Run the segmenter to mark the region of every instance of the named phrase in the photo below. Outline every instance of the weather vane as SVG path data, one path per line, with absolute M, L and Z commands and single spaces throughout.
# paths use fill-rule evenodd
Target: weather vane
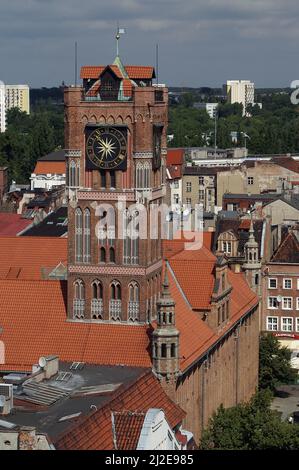
M 116 46 L 117 58 L 119 55 L 119 41 L 121 34 L 125 34 L 125 32 L 126 32 L 124 28 L 119 28 L 119 23 L 117 23 L 117 27 L 116 40 Z

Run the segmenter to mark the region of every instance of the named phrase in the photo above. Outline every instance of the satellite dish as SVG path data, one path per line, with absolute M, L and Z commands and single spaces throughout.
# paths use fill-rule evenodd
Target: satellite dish
M 45 358 L 46 357 L 40 357 L 38 363 L 41 368 L 45 368 L 47 362 Z
M 277 298 L 278 303 L 281 303 L 282 301 L 282 297 L 280 294 Z
M 190 214 L 190 210 L 189 209 L 185 209 L 183 212 L 183 216 L 185 216 L 185 217 L 189 215 Z
M 0 395 L 0 407 L 4 407 L 4 406 L 6 402 L 6 397 L 2 395 Z

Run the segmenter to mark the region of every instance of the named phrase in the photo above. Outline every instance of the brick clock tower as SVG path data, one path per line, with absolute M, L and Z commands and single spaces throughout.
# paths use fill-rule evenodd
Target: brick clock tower
M 168 92 L 166 88 L 152 85 L 156 74 L 152 66 L 124 66 L 117 55 L 113 64 L 106 66 L 86 66 L 81 69 L 82 86 L 65 88 L 65 139 L 67 170 L 67 185 L 69 197 L 68 218 L 69 222 L 68 243 L 68 320 L 82 322 L 129 323 L 144 324 L 156 317 L 156 303 L 160 295 L 162 263 L 160 228 L 156 239 L 151 239 L 149 222 L 145 228 L 140 226 L 138 202 L 149 215 L 153 207 L 161 205 L 165 191 L 166 140 Z M 140 236 L 141 230 L 146 230 L 146 236 Z

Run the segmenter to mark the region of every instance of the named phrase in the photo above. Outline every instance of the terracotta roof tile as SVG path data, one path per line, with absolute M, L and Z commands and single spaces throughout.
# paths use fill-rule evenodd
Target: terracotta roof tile
M 21 215 L 12 213 L 0 213 L 0 237 L 13 237 L 17 235 L 32 224 L 32 220 L 24 219 L 21 218 Z
M 114 449 L 111 412 L 124 412 L 129 411 L 133 413 L 139 414 L 147 412 L 149 408 L 159 408 L 163 410 L 169 425 L 173 428 L 181 423 L 186 413 L 168 397 L 158 381 L 149 369 L 132 384 L 120 387 L 112 396 L 112 399 L 99 410 L 94 412 L 88 416 L 81 419 L 71 430 L 59 437 L 55 443 L 56 449 L 109 450 Z M 136 443 L 137 435 L 137 429 L 134 430 L 134 440 Z M 123 445 L 125 444 L 123 435 L 121 435 L 120 440 Z M 123 430 L 126 425 L 123 421 L 121 424 Z M 135 422 L 134 426 L 138 427 Z
M 150 79 L 154 77 L 154 68 L 150 66 L 125 66 L 126 71 L 130 79 Z M 82 79 L 86 79 L 90 78 L 93 79 L 97 79 L 107 66 L 82 66 L 80 76 Z M 117 66 L 113 65 L 108 66 L 114 71 L 119 78 L 123 78 Z
M 116 449 L 121 450 L 129 450 L 136 449 L 137 447 L 140 435 L 143 425 L 145 417 L 145 412 L 142 413 L 126 411 L 120 412 L 113 412 L 114 418 L 115 433 L 116 443 Z
M 67 259 L 67 238 L 43 237 L 0 237 L 0 251 L 1 255 L 0 274 L 0 279 L 13 279 L 13 273 L 15 273 L 15 278 L 25 280 L 42 279 L 42 268 L 53 268 Z
M 44 161 L 38 161 L 33 172 L 33 173 L 38 175 L 41 174 L 66 174 L 66 163 L 64 162 L 54 161 L 50 162 Z
M 184 148 L 174 149 L 169 148 L 167 151 L 167 158 L 166 163 L 167 161 L 167 166 L 176 165 L 182 165 L 184 161 Z
M 130 366 L 151 367 L 149 338 L 150 326 L 140 326 L 78 323 L 66 321 L 66 299 L 67 295 L 66 282 L 52 281 L 37 281 L 1 280 L 0 285 L 0 325 L 3 330 L 0 334 L 0 339 L 5 343 L 5 365 L 0 367 L 1 371 L 13 367 L 17 368 L 31 367 L 41 355 L 57 354 L 64 361 L 75 361 L 93 364 L 112 365 L 124 364 Z M 111 346 L 117 344 L 117 348 Z

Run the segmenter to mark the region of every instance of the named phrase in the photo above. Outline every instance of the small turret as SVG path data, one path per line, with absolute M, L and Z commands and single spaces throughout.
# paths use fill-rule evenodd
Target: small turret
M 245 262 L 243 265 L 243 269 L 245 273 L 247 280 L 251 288 L 258 294 L 260 294 L 260 280 L 261 262 L 259 256 L 259 246 L 256 240 L 254 235 L 253 220 L 251 219 L 249 234 L 249 238 L 244 247 L 245 255 Z
M 168 273 L 166 266 L 162 289 L 161 296 L 157 303 L 157 327 L 152 336 L 152 348 L 153 370 L 156 375 L 161 379 L 165 378 L 168 380 L 175 379 L 179 373 L 179 332 L 176 327 L 175 310 L 175 303 L 171 296 L 169 285 Z

